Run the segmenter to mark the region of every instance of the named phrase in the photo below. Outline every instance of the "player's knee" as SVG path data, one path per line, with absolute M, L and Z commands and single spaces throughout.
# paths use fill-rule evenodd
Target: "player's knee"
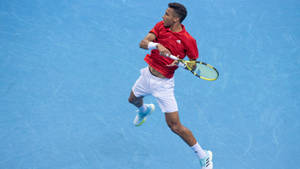
M 178 123 L 168 123 L 169 128 L 174 132 L 174 133 L 179 134 L 182 132 L 182 125 Z
M 140 101 L 138 99 L 131 97 L 129 97 L 128 100 L 128 102 L 135 105 L 139 104 Z
M 134 104 L 135 103 L 135 99 L 131 97 L 129 97 L 128 100 L 129 103 Z

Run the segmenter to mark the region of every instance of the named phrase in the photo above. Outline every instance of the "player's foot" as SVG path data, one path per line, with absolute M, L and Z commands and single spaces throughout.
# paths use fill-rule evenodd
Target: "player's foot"
M 206 151 L 207 156 L 205 158 L 201 159 L 200 160 L 201 169 L 213 169 L 212 154 L 212 152 L 208 150 L 209 151 Z
M 155 108 L 154 104 L 145 104 L 146 108 L 147 109 L 143 112 L 142 112 L 138 110 L 137 112 L 138 112 L 133 122 L 135 126 L 139 126 L 141 125 L 146 121 L 147 117 L 148 116 L 153 112 Z

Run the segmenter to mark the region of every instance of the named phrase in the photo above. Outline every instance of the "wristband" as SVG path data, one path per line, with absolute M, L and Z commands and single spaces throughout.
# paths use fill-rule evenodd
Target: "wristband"
M 148 44 L 148 48 L 149 50 L 156 49 L 158 44 L 159 43 L 149 42 Z

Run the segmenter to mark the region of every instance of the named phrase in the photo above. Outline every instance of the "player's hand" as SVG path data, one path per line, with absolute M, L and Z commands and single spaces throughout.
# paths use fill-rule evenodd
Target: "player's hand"
M 190 70 L 195 70 L 196 68 L 196 62 L 190 62 L 186 64 L 188 65 L 187 66 L 190 68 L 192 69 Z
M 160 55 L 166 56 L 168 53 L 170 56 L 171 52 L 169 50 L 162 45 L 160 44 L 158 44 L 157 48 L 160 53 Z
M 178 66 L 179 62 L 178 60 L 174 60 L 171 64 L 165 66 L 169 67 Z M 175 57 L 179 58 L 179 54 L 178 56 Z

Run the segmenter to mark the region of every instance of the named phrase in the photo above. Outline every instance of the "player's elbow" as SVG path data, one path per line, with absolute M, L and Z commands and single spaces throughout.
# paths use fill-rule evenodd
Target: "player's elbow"
M 142 48 L 143 40 L 139 43 L 139 47 Z
M 146 40 L 142 40 L 139 44 L 139 47 L 145 49 L 147 49 L 147 41 Z

